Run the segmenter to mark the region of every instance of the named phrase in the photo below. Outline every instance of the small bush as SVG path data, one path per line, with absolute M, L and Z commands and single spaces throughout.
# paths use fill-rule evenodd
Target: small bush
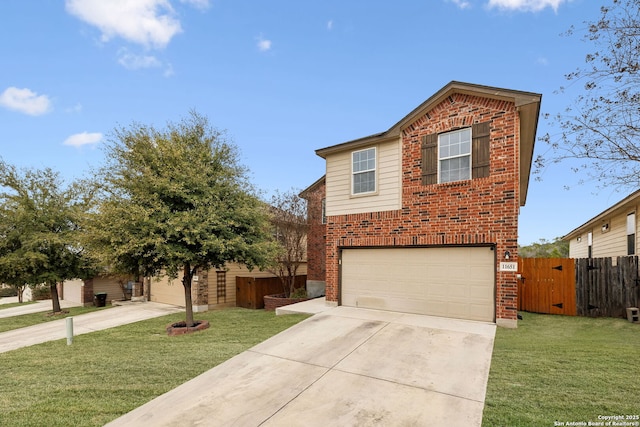
M 39 285 L 32 288 L 32 300 L 34 301 L 51 299 L 51 292 L 49 287 L 45 285 Z
M 297 288 L 291 293 L 290 298 L 307 298 L 307 293 L 305 288 Z
M 4 287 L 0 287 L 0 297 L 13 297 L 17 296 L 17 290 L 13 287 L 6 287 L 2 286 Z

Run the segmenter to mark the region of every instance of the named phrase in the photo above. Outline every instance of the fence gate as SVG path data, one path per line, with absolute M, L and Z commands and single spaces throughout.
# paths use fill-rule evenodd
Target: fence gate
M 576 305 L 575 267 L 573 258 L 519 258 L 519 272 L 521 277 L 518 281 L 518 310 L 550 314 L 577 315 Z

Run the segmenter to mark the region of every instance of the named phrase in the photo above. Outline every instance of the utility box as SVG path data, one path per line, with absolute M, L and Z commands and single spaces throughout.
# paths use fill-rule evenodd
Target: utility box
M 630 307 L 626 309 L 627 313 L 627 317 L 630 322 L 635 323 L 640 323 L 640 309 L 636 307 Z

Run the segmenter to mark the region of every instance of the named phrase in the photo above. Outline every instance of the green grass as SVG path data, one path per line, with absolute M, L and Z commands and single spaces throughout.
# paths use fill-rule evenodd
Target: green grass
M 22 303 L 16 302 L 14 303 L 0 304 L 0 310 L 3 309 L 28 305 L 36 303 L 36 301 L 27 301 Z
M 52 309 L 51 308 L 47 311 L 4 318 L 0 318 L 0 333 L 15 329 L 21 328 L 51 321 L 65 318 L 70 316 L 74 316 L 108 308 L 112 306 L 97 308 L 93 306 L 89 306 L 87 307 L 74 307 L 64 308 L 63 311 L 69 313 L 63 314 L 58 314 L 54 316 L 50 315 Z
M 195 314 L 197 320 L 209 320 L 211 328 L 197 333 L 173 337 L 167 336 L 164 329 L 167 324 L 184 319 L 184 313 L 179 313 L 89 334 L 76 336 L 72 345 L 67 347 L 66 340 L 59 340 L 0 354 L 0 426 L 101 426 L 268 338 L 304 319 L 306 315 L 275 316 L 273 312 L 234 308 Z
M 487 427 L 512 426 L 553 426 L 555 422 L 598 422 L 598 415 L 640 415 L 640 326 L 622 319 L 569 317 L 523 313 L 524 320 L 519 321 L 517 329 L 497 328 L 482 425 Z

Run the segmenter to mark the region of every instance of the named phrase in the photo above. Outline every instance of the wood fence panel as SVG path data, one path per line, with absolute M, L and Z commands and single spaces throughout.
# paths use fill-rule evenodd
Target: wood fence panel
M 521 277 L 519 281 L 518 300 L 518 309 L 531 312 L 551 314 L 576 315 L 575 268 L 573 259 L 565 258 L 519 258 L 519 269 Z
M 579 316 L 600 317 L 626 317 L 626 307 L 637 307 L 640 300 L 640 292 L 638 272 L 638 257 L 634 256 L 617 257 L 614 266 L 612 258 L 586 258 L 576 260 L 576 281 L 577 311 Z
M 251 277 L 244 277 L 236 276 L 236 307 L 251 308 L 255 309 L 255 303 L 252 297 L 253 293 L 252 291 L 255 279 Z
M 257 278 L 236 276 L 236 306 L 239 307 L 254 309 L 260 309 L 264 308 L 264 295 L 280 294 L 284 292 L 282 281 L 277 277 L 263 277 Z M 306 286 L 306 275 L 298 275 L 295 279 L 295 288 L 302 288 Z

